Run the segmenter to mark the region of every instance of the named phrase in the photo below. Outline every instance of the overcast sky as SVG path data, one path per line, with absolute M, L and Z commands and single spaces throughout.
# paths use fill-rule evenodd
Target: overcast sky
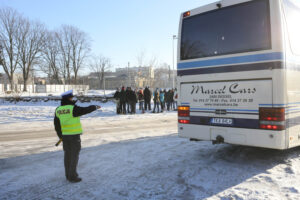
M 179 13 L 216 1 L 214 0 L 112 0 L 108 1 L 98 0 L 0 0 L 0 7 L 11 7 L 33 20 L 38 20 L 44 23 L 50 29 L 54 29 L 58 28 L 63 24 L 74 25 L 89 34 L 92 39 L 92 52 L 95 54 L 101 54 L 105 56 L 110 57 L 115 67 L 125 67 L 129 61 L 132 66 L 137 64 L 137 56 L 141 51 L 145 51 L 148 59 L 154 56 L 161 62 L 165 62 L 172 65 L 172 35 L 178 33 Z

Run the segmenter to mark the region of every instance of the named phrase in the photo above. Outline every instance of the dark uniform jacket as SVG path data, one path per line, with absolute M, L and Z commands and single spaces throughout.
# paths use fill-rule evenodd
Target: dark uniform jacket
M 96 110 L 97 109 L 95 105 L 93 105 L 86 107 L 80 107 L 74 104 L 77 102 L 68 101 L 70 100 L 67 99 L 62 99 L 61 104 L 61 106 L 68 105 L 74 105 L 73 113 L 73 117 L 79 117 L 86 114 L 90 113 Z M 62 138 L 62 134 L 60 122 L 59 118 L 55 115 L 57 114 L 55 112 L 54 123 L 55 129 L 57 134 L 59 138 Z

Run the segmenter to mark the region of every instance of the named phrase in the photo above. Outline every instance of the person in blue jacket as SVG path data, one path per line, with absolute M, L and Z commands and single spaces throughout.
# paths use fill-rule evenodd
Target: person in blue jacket
M 161 112 L 165 111 L 164 110 L 165 106 L 164 107 L 165 103 L 165 94 L 163 90 L 161 88 L 160 92 L 159 96 L 160 96 Z

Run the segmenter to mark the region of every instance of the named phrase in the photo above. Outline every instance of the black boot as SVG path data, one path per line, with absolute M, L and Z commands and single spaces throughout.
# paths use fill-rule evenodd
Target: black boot
M 81 181 L 83 180 L 79 177 L 74 178 L 68 180 L 72 183 L 76 183 Z

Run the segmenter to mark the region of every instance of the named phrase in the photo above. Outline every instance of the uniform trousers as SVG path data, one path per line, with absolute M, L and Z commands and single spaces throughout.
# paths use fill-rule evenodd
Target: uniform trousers
M 80 134 L 76 134 L 78 135 L 63 135 L 63 140 L 64 158 L 65 174 L 67 179 L 70 180 L 74 179 L 74 178 L 78 177 L 77 168 L 79 158 L 79 154 L 81 149 L 81 143 Z

